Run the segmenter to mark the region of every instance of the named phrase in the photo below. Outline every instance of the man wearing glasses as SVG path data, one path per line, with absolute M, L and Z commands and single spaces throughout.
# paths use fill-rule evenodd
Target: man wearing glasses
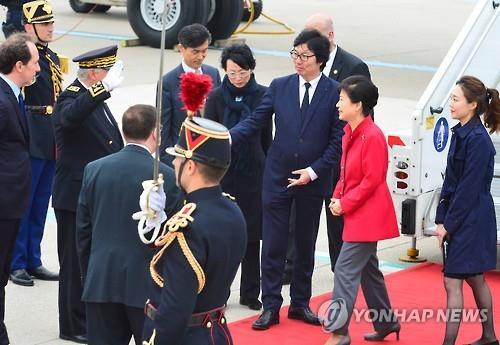
M 283 301 L 281 294 L 283 272 L 286 255 L 291 202 L 296 202 L 296 219 L 297 229 L 295 238 L 296 254 L 290 291 L 291 303 L 288 313 L 288 318 L 295 319 L 311 324 L 320 325 L 319 320 L 309 307 L 309 302 L 311 295 L 311 281 L 314 264 L 314 251 L 323 199 L 332 189 L 332 166 L 340 161 L 343 122 L 339 120 L 336 105 L 338 98 L 337 83 L 321 73 L 329 56 L 330 47 L 328 39 L 315 30 L 309 31 L 304 30 L 296 37 L 291 55 L 296 73 L 273 80 L 260 105 L 249 117 L 231 129 L 230 133 L 235 146 L 251 138 L 275 113 L 275 138 L 268 151 L 264 173 L 262 198 L 263 202 L 262 283 L 262 295 L 264 311 L 251 327 L 256 330 L 264 330 L 279 322 L 279 310 Z

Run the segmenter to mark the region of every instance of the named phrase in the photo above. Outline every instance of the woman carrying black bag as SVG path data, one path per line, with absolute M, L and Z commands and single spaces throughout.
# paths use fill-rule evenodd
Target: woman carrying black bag
M 260 243 L 262 231 L 262 203 L 261 199 L 262 181 L 266 153 L 272 141 L 272 120 L 253 139 L 249 141 L 232 148 L 231 164 L 221 183 L 223 190 L 235 198 L 244 215 L 247 225 L 247 234 L 248 238 L 246 253 L 242 263 L 241 271 L 240 304 L 245 305 L 254 310 L 261 310 L 262 304 L 258 299 L 260 291 Z M 224 49 L 221 56 L 221 65 L 226 73 L 221 86 L 213 90 L 206 102 L 204 117 L 217 121 L 230 129 L 251 114 L 259 104 L 267 88 L 257 83 L 253 71 L 256 64 L 252 52 L 248 46 L 244 45 L 232 45 Z

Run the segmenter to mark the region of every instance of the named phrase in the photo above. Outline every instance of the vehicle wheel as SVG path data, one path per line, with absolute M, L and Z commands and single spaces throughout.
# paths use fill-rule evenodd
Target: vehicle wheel
M 257 20 L 261 14 L 262 13 L 263 5 L 262 0 L 253 0 L 254 10 L 254 14 L 253 21 Z M 250 12 L 249 8 L 244 7 L 243 12 L 242 19 L 240 19 L 244 22 L 246 22 L 249 20 L 250 16 Z
M 214 14 L 210 21 L 206 25 L 212 36 L 212 40 L 224 39 L 229 38 L 231 35 L 237 28 L 241 21 L 243 10 L 243 0 L 216 0 L 216 5 Z
M 69 0 L 70 7 L 77 13 L 87 13 L 91 11 L 91 10 L 94 6 L 94 4 L 84 3 L 78 0 Z
M 112 6 L 102 5 L 97 5 L 94 10 L 94 12 L 100 13 L 104 13 L 108 11 L 111 7 Z
M 160 47 L 161 40 L 162 18 L 164 0 L 127 0 L 127 9 L 128 19 L 132 28 L 142 42 L 152 47 Z M 168 7 L 165 41 L 165 47 L 172 48 L 177 42 L 177 37 L 178 33 L 182 27 L 195 23 L 206 23 L 208 17 L 209 5 L 209 0 L 178 0 Z

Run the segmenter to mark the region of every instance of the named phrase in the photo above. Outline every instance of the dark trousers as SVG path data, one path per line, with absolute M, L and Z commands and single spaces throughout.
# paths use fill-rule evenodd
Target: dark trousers
M 292 203 L 290 212 L 289 229 L 289 235 L 287 243 L 287 252 L 285 266 L 285 272 L 290 272 L 290 275 L 293 270 L 294 261 L 295 257 L 295 239 L 296 217 L 296 209 L 295 211 L 296 206 L 294 200 Z
M 71 211 L 59 209 L 55 209 L 55 213 L 57 222 L 58 246 L 58 251 L 60 268 L 59 285 L 59 320 L 60 334 L 68 336 L 86 334 L 86 328 L 85 307 L 81 299 L 83 289 L 80 270 L 76 248 L 76 213 Z
M 0 245 L 0 319 L 0 345 L 5 345 L 9 344 L 9 340 L 6 327 L 4 323 L 5 309 L 5 287 L 8 282 L 10 271 L 10 265 L 12 253 L 17 234 L 19 229 L 20 219 L 0 219 L 0 232 L 1 236 Z
M 263 191 L 263 232 L 262 255 L 262 297 L 265 310 L 277 310 L 281 307 L 283 300 L 281 293 L 283 275 L 287 249 L 287 242 L 289 231 L 289 223 L 291 204 L 295 199 L 296 207 L 296 221 L 295 244 L 296 256 L 294 263 L 290 292 L 292 305 L 299 307 L 308 307 L 311 294 L 311 282 L 314 265 L 314 254 L 321 210 L 324 197 L 307 195 L 300 195 L 295 191 L 289 191 L 282 193 L 275 193 Z
M 143 308 L 130 307 L 120 303 L 86 303 L 87 321 L 87 336 L 89 345 L 128 345 L 132 336 L 133 336 L 136 345 L 141 345 L 141 341 L 145 316 Z
M 325 201 L 325 209 L 327 225 L 327 233 L 328 237 L 329 253 L 331 264 L 331 268 L 332 272 L 335 272 L 335 266 L 339 256 L 343 243 L 342 239 L 343 229 L 343 216 L 333 216 L 329 208 L 329 205 L 331 201 L 328 197 Z
M 31 157 L 31 163 L 32 175 L 29 205 L 26 213 L 21 221 L 20 229 L 17 238 L 12 257 L 11 267 L 11 271 L 19 269 L 31 269 L 42 266 L 40 244 L 42 240 L 43 234 L 54 175 L 55 167 L 55 161 L 39 159 Z
M 260 241 L 256 241 L 252 242 L 248 242 L 247 245 L 246 252 L 241 264 L 241 274 L 240 293 L 240 297 L 246 299 L 258 299 L 260 292 Z
M 344 243 L 336 265 L 334 279 L 334 286 L 332 296 L 333 299 L 342 298 L 345 302 L 348 314 L 347 321 L 341 328 L 335 331 L 335 333 L 344 335 L 348 334 L 348 329 L 360 285 L 369 310 L 377 310 L 378 315 L 385 315 L 391 319 L 387 320 L 376 320 L 372 321 L 376 331 L 381 331 L 389 328 L 392 324 L 397 322 L 395 316 L 392 311 L 383 275 L 380 270 L 377 255 L 377 242 L 347 242 Z

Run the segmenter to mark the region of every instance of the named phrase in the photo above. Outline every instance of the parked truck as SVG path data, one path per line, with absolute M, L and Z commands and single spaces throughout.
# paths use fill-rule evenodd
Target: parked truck
M 388 139 L 390 157 L 388 182 L 391 189 L 401 227 L 401 233 L 412 237 L 412 246 L 409 251 L 409 256 L 414 258 L 419 254 L 416 250 L 416 237 L 434 235 L 435 229 L 434 218 L 443 180 L 449 146 L 451 139 L 451 128 L 458 122 L 450 118 L 449 99 L 456 81 L 463 75 L 472 75 L 478 77 L 489 87 L 500 88 L 500 1 L 479 0 L 417 104 L 411 118 L 411 127 L 405 130 L 389 134 Z M 500 229 L 500 136 L 492 135 L 496 150 L 495 171 L 491 189 L 495 205 L 497 225 Z M 497 243 L 500 243 L 500 230 L 497 233 Z

